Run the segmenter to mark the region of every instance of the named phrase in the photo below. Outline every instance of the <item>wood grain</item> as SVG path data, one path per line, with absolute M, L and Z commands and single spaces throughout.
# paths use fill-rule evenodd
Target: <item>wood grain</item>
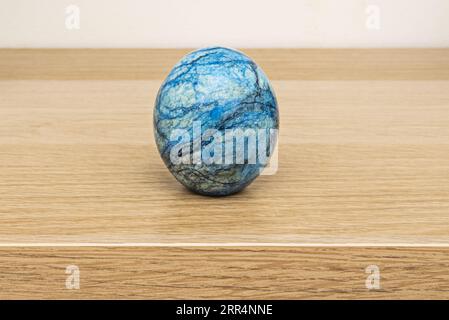
M 322 49 L 241 49 L 260 64 L 271 80 L 435 80 L 449 80 L 449 48 L 431 48 L 425 49 Z M 175 63 L 185 54 L 194 49 L 32 49 L 0 49 L 0 79 L 23 79 L 52 80 L 59 79 L 82 80 L 126 80 L 163 79 Z
M 340 298 L 357 299 L 401 299 L 405 298 L 426 299 L 449 299 L 449 249 L 413 248 L 219 248 L 153 248 L 131 247 L 126 248 L 0 248 L 0 298 L 7 299 L 27 297 L 53 299 L 81 299 L 85 298 L 106 299 L 143 299 L 147 298 L 168 299 L 224 299 L 336 299 Z M 367 290 L 365 283 L 367 278 L 366 267 L 375 263 L 381 271 L 380 290 Z M 77 265 L 79 269 L 80 290 L 66 290 L 65 283 L 67 275 L 65 271 L 68 265 Z
M 279 169 L 275 175 L 261 177 L 242 193 L 226 198 L 201 197 L 188 192 L 174 180 L 162 164 L 152 139 L 152 109 L 156 92 L 167 70 L 186 50 L 9 50 L 0 51 L 0 297 L 9 298 L 394 298 L 448 298 L 449 286 L 448 250 L 449 246 L 449 49 L 410 50 L 248 50 L 271 76 L 279 100 L 281 119 Z M 65 290 L 65 266 L 77 264 L 82 272 L 81 290 Z M 373 263 L 381 268 L 382 289 L 372 291 L 365 287 L 365 268 Z

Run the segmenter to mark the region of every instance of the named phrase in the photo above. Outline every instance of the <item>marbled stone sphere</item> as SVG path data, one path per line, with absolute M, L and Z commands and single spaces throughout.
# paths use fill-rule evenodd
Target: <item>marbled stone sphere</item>
M 158 92 L 154 110 L 154 127 L 156 143 L 160 154 L 166 166 L 176 179 L 189 189 L 199 194 L 217 196 L 229 195 L 240 191 L 253 181 L 267 164 L 276 143 L 279 118 L 276 97 L 267 77 L 254 61 L 244 54 L 236 50 L 220 47 L 210 47 L 191 52 L 179 61 L 171 71 Z

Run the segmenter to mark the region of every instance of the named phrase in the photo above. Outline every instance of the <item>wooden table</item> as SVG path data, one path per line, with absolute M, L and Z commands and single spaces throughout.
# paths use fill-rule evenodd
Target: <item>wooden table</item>
M 392 298 L 449 298 L 449 49 L 303 50 L 243 50 L 258 62 L 269 76 L 277 93 L 281 117 L 279 168 L 275 175 L 262 176 L 241 194 L 223 198 L 202 197 L 188 192 L 166 170 L 156 150 L 152 130 L 152 108 L 159 85 L 171 67 L 187 50 L 27 50 L 1 49 L 0 57 L 0 298 Z M 70 264 L 79 268 L 80 289 L 66 289 L 67 269 Z M 380 269 L 380 286 L 366 285 L 369 269 L 373 265 Z

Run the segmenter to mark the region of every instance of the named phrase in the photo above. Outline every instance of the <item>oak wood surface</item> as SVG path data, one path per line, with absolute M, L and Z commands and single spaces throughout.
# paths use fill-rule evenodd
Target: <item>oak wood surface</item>
M 157 89 L 170 66 L 188 50 L 44 50 L 1 49 L 0 56 L 0 283 L 1 297 L 72 298 L 86 297 L 105 298 L 405 298 L 447 298 L 449 290 L 448 252 L 449 248 L 449 49 L 335 50 L 244 50 L 259 62 L 272 80 L 279 102 L 281 121 L 278 172 L 273 175 L 262 176 L 242 193 L 226 198 L 203 197 L 188 192 L 171 177 L 159 157 L 152 136 L 152 109 Z M 81 290 L 65 290 L 65 267 L 70 264 L 79 265 L 81 272 Z M 365 268 L 370 264 L 380 265 L 382 289 L 367 290 Z
M 183 247 L 167 248 L 136 247 L 122 248 L 0 248 L 0 299 L 20 299 L 27 297 L 53 299 L 81 299 L 85 298 L 106 299 L 186 299 L 342 299 L 449 299 L 449 249 L 419 248 L 270 248 L 263 247 L 241 248 L 187 248 Z M 367 290 L 365 283 L 367 277 L 366 268 L 373 264 L 378 265 L 380 272 L 380 290 Z M 74 264 L 79 266 L 80 290 L 67 290 L 65 284 L 67 276 L 66 267 Z
M 241 49 L 261 65 L 271 80 L 432 80 L 449 80 L 449 48 L 430 48 L 428 49 L 275 49 Z M 58 80 L 62 79 L 81 80 L 125 80 L 162 79 L 178 60 L 193 49 L 31 49 L 0 49 L 0 79 L 17 79 Z

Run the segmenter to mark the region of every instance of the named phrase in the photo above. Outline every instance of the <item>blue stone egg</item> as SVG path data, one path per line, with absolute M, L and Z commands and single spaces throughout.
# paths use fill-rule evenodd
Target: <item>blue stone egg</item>
M 166 166 L 176 179 L 189 189 L 202 195 L 221 196 L 236 193 L 250 184 L 268 163 L 276 142 L 279 125 L 279 117 L 276 97 L 267 77 L 256 63 L 244 54 L 236 50 L 220 47 L 211 47 L 202 49 L 189 53 L 176 64 L 162 84 L 157 96 L 154 111 L 154 130 L 157 147 Z

